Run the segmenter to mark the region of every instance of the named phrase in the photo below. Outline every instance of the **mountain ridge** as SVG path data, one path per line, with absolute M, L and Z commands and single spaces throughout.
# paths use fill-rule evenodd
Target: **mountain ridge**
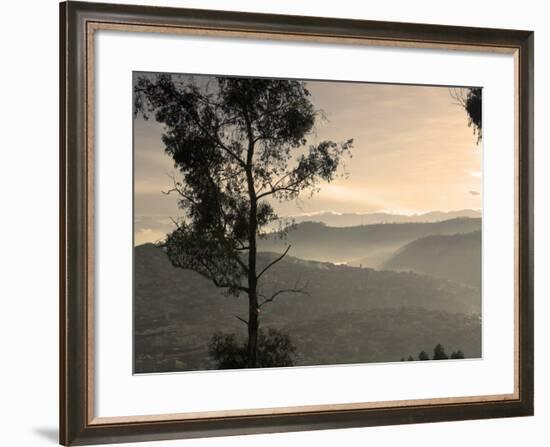
M 261 238 L 258 242 L 259 251 L 265 251 L 281 253 L 290 245 L 290 255 L 303 259 L 325 261 L 336 263 L 351 263 L 359 259 L 364 259 L 363 267 L 379 268 L 400 248 L 416 239 L 432 235 L 467 233 L 481 229 L 481 219 L 464 217 L 435 222 L 409 222 L 385 224 L 376 224 L 348 227 L 331 227 L 319 222 L 305 222 L 294 225 L 283 238 L 280 233 L 270 233 Z
M 398 271 L 411 271 L 421 274 L 426 274 L 449 279 L 481 288 L 481 231 L 450 235 L 431 235 L 413 241 L 403 247 L 394 254 L 382 267 Z
M 452 211 L 440 211 L 436 210 L 423 213 L 405 214 L 401 214 L 385 212 L 361 213 L 340 213 L 329 211 L 300 215 L 288 216 L 284 218 L 298 223 L 307 222 L 319 222 L 324 223 L 329 226 L 342 227 L 357 226 L 375 224 L 402 223 L 419 223 L 436 222 L 464 217 L 471 218 L 481 218 L 481 211 L 470 209 L 463 209 Z

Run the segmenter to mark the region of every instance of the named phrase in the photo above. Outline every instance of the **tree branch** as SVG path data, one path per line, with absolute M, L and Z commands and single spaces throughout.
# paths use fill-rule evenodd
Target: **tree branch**
M 257 275 L 256 279 L 259 280 L 260 277 L 270 268 L 278 262 L 282 260 L 286 255 L 290 249 L 291 247 L 291 245 L 289 245 L 284 252 L 284 253 L 270 263 Z
M 236 318 L 242 322 L 246 325 L 248 326 L 248 324 L 249 324 L 247 320 L 244 319 L 237 315 L 234 315 L 235 317 Z
M 266 196 L 272 195 L 278 192 L 284 191 L 295 192 L 295 193 L 299 192 L 298 186 L 309 178 L 315 175 L 315 173 L 311 173 L 303 177 L 297 179 L 287 184 L 278 187 L 274 186 L 271 190 L 265 192 L 258 195 L 258 200 Z
M 246 165 L 244 161 L 236 154 L 225 145 L 223 143 L 220 139 L 216 129 L 214 132 L 215 136 L 211 134 L 200 121 L 197 111 L 197 118 L 192 113 L 188 112 L 188 114 L 195 123 L 204 134 L 225 151 L 234 159 L 244 168 Z M 185 109 L 185 103 L 181 106 Z
M 248 293 L 249 289 L 248 287 L 245 287 L 239 284 L 235 284 L 222 282 L 217 279 L 215 274 L 209 267 L 206 263 L 199 259 L 198 258 L 197 262 L 202 265 L 209 274 L 206 274 L 197 270 L 193 269 L 202 276 L 212 281 L 216 287 L 221 288 L 234 288 Z
M 466 100 L 464 97 L 464 93 L 463 89 L 457 88 L 449 88 L 449 92 L 451 97 L 455 102 L 453 104 L 460 106 L 464 108 L 466 107 Z
M 290 289 L 282 289 L 274 293 L 271 297 L 266 299 L 261 303 L 257 307 L 260 308 L 264 305 L 268 303 L 272 302 L 280 295 L 286 293 L 298 293 L 302 294 L 309 295 L 309 293 L 306 289 L 308 284 L 307 283 L 303 286 L 305 287 L 298 288 L 297 285 L 294 288 Z
M 173 187 L 170 189 L 166 191 L 161 191 L 161 193 L 165 195 L 169 195 L 173 192 L 175 192 L 183 198 L 195 205 L 198 206 L 198 204 L 193 198 L 189 196 L 185 193 L 183 191 L 178 185 L 178 183 L 173 175 L 169 175 L 167 176 L 171 179 L 173 183 Z

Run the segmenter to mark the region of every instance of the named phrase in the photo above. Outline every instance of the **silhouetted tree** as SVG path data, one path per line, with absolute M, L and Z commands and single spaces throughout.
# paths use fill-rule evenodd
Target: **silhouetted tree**
M 477 87 L 464 89 L 460 88 L 451 89 L 451 95 L 457 104 L 464 108 L 468 116 L 468 126 L 473 127 L 474 133 L 477 137 L 478 144 L 482 137 L 482 89 Z
M 209 354 L 217 363 L 218 369 L 236 369 L 246 367 L 247 359 L 246 345 L 244 346 L 239 343 L 235 334 L 231 334 L 215 333 L 212 338 L 209 344 Z
M 430 360 L 430 359 L 427 353 L 423 350 L 419 353 L 418 359 L 422 361 L 426 360 Z
M 453 351 L 450 356 L 451 359 L 463 359 L 465 358 L 464 353 L 460 350 L 456 351 Z
M 258 333 L 258 344 L 257 367 L 272 367 L 293 366 L 294 362 L 295 348 L 292 343 L 289 336 L 273 328 L 269 328 L 266 334 L 261 328 Z M 247 367 L 247 342 L 240 342 L 234 334 L 228 334 L 216 333 L 212 338 L 209 345 L 209 354 L 217 363 L 218 369 L 238 369 Z
M 441 344 L 437 344 L 434 349 L 433 361 L 434 360 L 446 360 L 449 358 L 445 352 L 444 348 Z
M 257 263 L 257 240 L 266 226 L 278 219 L 268 199 L 283 201 L 294 199 L 306 190 L 314 191 L 319 182 L 333 180 L 343 155 L 352 148 L 352 139 L 341 143 L 325 141 L 307 146 L 307 137 L 312 131 L 320 112 L 315 110 L 304 82 L 289 80 L 250 79 L 223 77 L 212 78 L 212 82 L 199 86 L 188 77 L 162 74 L 155 76 L 140 76 L 134 86 L 134 111 L 148 117 L 150 113 L 164 127 L 162 138 L 166 152 L 173 160 L 182 177 L 181 181 L 175 179 L 171 192 L 178 194 L 184 215 L 162 244 L 173 266 L 194 270 L 231 295 L 237 296 L 242 293 L 248 295 L 248 317 L 238 319 L 246 324 L 248 332 L 246 367 L 258 367 L 258 337 L 260 308 L 284 293 L 304 293 L 303 287 L 293 286 L 264 296 L 259 288 L 260 278 L 289 252 L 289 245 L 283 254 L 259 270 Z
M 410 361 L 414 361 L 414 358 L 410 355 L 409 355 L 407 360 Z
M 434 348 L 434 353 L 433 360 L 446 360 L 450 358 L 445 352 L 443 345 L 437 344 Z M 460 350 L 456 351 L 453 351 L 450 357 L 452 359 L 464 359 L 464 353 Z M 424 350 L 419 353 L 418 360 L 430 360 L 429 356 Z M 414 360 L 412 356 L 409 355 L 408 360 L 410 361 Z M 403 357 L 400 361 L 404 361 Z

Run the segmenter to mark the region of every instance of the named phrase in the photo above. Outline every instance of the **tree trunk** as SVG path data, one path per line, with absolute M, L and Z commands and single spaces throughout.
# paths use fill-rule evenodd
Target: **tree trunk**
M 248 330 L 248 343 L 247 368 L 253 368 L 257 366 L 257 345 L 259 324 L 257 299 L 256 290 L 254 289 L 249 292 L 249 307 Z
M 258 305 L 256 268 L 257 254 L 256 239 L 257 217 L 257 205 L 255 199 L 251 201 L 250 218 L 249 251 L 248 276 L 249 315 L 248 318 L 248 358 L 247 367 L 252 368 L 257 366 L 257 344 L 259 324 L 259 310 Z
M 247 156 L 247 169 L 246 169 L 248 189 L 250 204 L 248 239 L 249 244 L 248 277 L 249 314 L 248 321 L 247 367 L 252 368 L 257 367 L 257 347 L 259 324 L 259 313 L 257 289 L 257 274 L 256 270 L 257 256 L 256 234 L 258 225 L 257 222 L 257 200 L 252 169 L 252 160 L 254 149 L 254 145 L 250 125 L 248 125 L 249 135 L 249 146 Z

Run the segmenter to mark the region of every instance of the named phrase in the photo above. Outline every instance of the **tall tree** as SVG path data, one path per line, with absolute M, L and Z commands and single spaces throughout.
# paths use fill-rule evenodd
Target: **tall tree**
M 175 179 L 171 191 L 179 195 L 179 206 L 185 215 L 176 223 L 176 229 L 166 237 L 163 246 L 173 266 L 194 270 L 231 295 L 245 294 L 248 298 L 248 319 L 237 317 L 248 326 L 247 367 L 257 367 L 260 308 L 282 294 L 304 292 L 297 286 L 278 290 L 265 296 L 259 287 L 261 277 L 290 251 L 291 246 L 261 269 L 257 264 L 257 238 L 262 235 L 268 225 L 278 219 L 270 200 L 284 201 L 294 199 L 306 191 L 313 192 L 320 181 L 330 182 L 335 176 L 342 158 L 352 147 L 352 139 L 339 143 L 329 140 L 308 145 L 307 137 L 311 134 L 320 112 L 314 109 L 306 84 L 301 81 L 218 77 L 199 85 L 187 76 L 163 75 L 139 77 L 134 87 L 135 113 L 142 113 L 146 119 L 151 113 L 164 127 L 162 138 L 166 152 L 172 159 L 182 178 Z
M 444 348 L 441 344 L 437 344 L 434 349 L 434 353 L 433 358 L 435 360 L 446 360 L 449 358 L 445 352 Z

